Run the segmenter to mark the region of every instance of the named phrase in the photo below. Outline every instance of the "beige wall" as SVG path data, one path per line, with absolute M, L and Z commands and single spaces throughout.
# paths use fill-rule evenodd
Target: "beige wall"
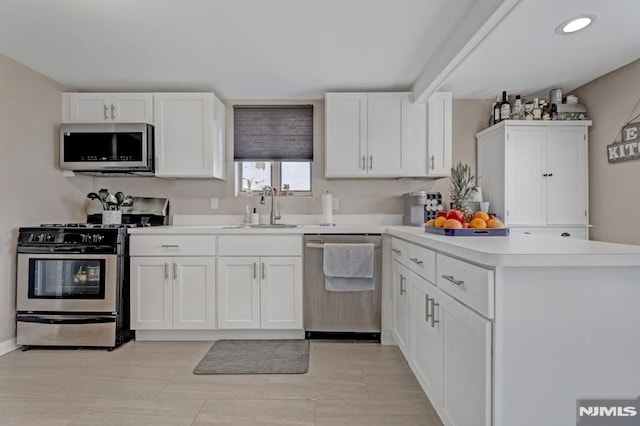
M 640 106 L 637 105 L 640 100 L 640 59 L 626 66 L 593 81 L 574 91 L 581 103 L 587 106 L 589 117 L 594 121 L 589 133 L 589 170 L 590 204 L 591 239 L 605 241 L 640 244 L 640 229 L 637 218 L 640 207 L 640 194 L 637 184 L 640 173 L 640 160 L 608 164 L 606 145 L 613 143 L 622 127 L 628 119 L 640 113 Z
M 314 104 L 314 160 L 312 168 L 313 178 L 313 196 L 281 198 L 278 202 L 283 214 L 321 214 L 321 194 L 328 190 L 339 201 L 339 210 L 333 214 L 401 214 L 400 196 L 404 193 L 419 190 L 439 191 L 448 198 L 448 179 L 324 179 L 324 101 L 301 101 L 301 103 Z M 243 214 L 245 205 L 257 207 L 259 212 L 266 213 L 266 207 L 258 204 L 259 197 L 235 197 L 232 154 L 232 108 L 234 104 L 266 102 L 236 101 L 225 101 L 227 108 L 227 163 L 228 177 L 227 181 L 144 178 L 97 178 L 96 186 L 141 196 L 168 197 L 171 201 L 172 214 Z M 465 161 L 475 169 L 475 133 L 486 127 L 491 101 L 479 100 L 454 100 L 453 105 L 453 162 Z M 219 198 L 219 210 L 209 210 L 209 200 L 213 197 Z M 295 103 L 300 101 L 270 101 L 267 103 Z
M 58 151 L 56 131 L 61 115 L 61 93 L 64 87 L 5 56 L 0 54 L 0 153 L 0 196 L 1 200 L 0 227 L 0 346 L 15 337 L 15 272 L 17 228 L 21 226 L 37 225 L 41 223 L 68 221 L 83 221 L 81 206 L 92 179 L 85 177 L 70 179 L 63 178 L 57 169 L 56 160 Z

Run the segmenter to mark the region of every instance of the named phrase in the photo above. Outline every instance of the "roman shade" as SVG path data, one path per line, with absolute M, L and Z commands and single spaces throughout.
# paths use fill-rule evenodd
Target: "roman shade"
M 257 105 L 234 105 L 234 161 L 313 161 L 313 105 L 271 105 L 267 106 Z

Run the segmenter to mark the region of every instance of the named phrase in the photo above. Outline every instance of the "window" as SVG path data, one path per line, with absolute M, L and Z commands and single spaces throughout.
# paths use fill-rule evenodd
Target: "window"
M 266 186 L 272 186 L 281 191 L 296 194 L 311 193 L 311 163 L 313 159 L 313 105 L 290 105 L 262 106 L 236 105 L 234 109 L 234 159 L 236 163 L 236 176 L 239 192 L 245 194 L 249 191 L 259 191 Z

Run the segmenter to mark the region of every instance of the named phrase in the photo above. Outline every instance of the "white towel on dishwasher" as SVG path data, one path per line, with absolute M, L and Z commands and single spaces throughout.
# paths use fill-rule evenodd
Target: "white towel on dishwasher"
M 323 270 L 325 277 L 325 286 L 328 291 L 369 291 L 374 290 L 374 280 L 373 276 L 374 268 L 374 244 L 370 243 L 325 243 L 323 254 Z

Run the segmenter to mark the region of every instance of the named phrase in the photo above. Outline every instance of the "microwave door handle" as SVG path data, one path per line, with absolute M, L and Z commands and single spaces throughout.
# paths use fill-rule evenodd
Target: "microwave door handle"
M 104 119 L 105 121 L 109 119 L 108 113 L 109 107 L 109 106 L 105 104 L 104 107 Z

